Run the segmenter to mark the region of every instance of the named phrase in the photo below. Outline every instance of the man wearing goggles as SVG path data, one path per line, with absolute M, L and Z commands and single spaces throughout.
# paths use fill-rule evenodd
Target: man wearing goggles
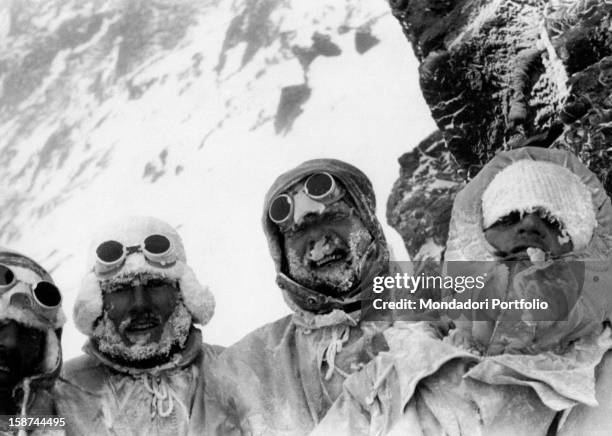
M 56 415 L 53 389 L 62 365 L 60 343 L 61 330 L 65 320 L 61 307 L 62 297 L 48 273 L 39 265 L 29 258 L 17 253 L 0 248 L 0 416 L 20 417 L 39 415 Z M 17 431 L 6 418 L 0 418 L 0 433 Z
M 277 281 L 293 314 L 256 330 L 221 354 L 213 374 L 223 376 L 210 383 L 220 409 L 207 423 L 209 434 L 307 434 L 322 417 L 340 392 L 344 377 L 362 366 L 386 344 L 380 332 L 384 327 L 361 321 L 361 304 L 373 276 L 388 270 L 389 253 L 382 229 L 375 215 L 375 199 L 370 181 L 360 170 L 344 162 L 331 159 L 320 159 L 306 162 L 279 177 L 268 192 L 264 205 L 263 224 L 277 272 Z
M 65 377 L 79 389 L 80 400 L 61 403 L 62 411 L 69 418 L 70 431 L 75 434 L 92 434 L 179 435 L 192 434 L 203 427 L 203 388 L 208 362 L 216 352 L 216 348 L 202 342 L 202 333 L 194 324 L 206 325 L 214 312 L 214 298 L 207 288 L 201 285 L 187 264 L 182 240 L 174 228 L 162 221 L 149 217 L 132 217 L 103 227 L 94 239 L 90 255 L 89 269 L 84 279 L 75 304 L 74 318 L 77 328 L 90 338 L 84 349 L 86 355 L 66 363 Z

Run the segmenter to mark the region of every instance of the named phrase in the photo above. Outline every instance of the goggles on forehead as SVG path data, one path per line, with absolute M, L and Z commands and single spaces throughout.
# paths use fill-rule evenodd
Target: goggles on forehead
M 11 292 L 9 299 L 9 304 L 18 308 L 29 310 L 39 317 L 48 322 L 53 323 L 57 315 L 62 301 L 62 297 L 58 288 L 52 283 L 44 280 L 34 284 L 26 282 L 17 278 L 13 270 L 7 265 L 0 264 L 0 298 Z M 20 283 L 26 286 L 14 289 Z
M 335 202 L 344 196 L 344 191 L 339 187 L 333 176 L 326 172 L 318 172 L 310 175 L 304 183 L 302 190 L 308 197 L 317 203 L 327 205 Z M 268 211 L 268 215 L 271 221 L 277 224 L 285 223 L 291 219 L 294 215 L 295 203 L 294 196 L 284 193 L 275 197 L 270 204 Z
M 163 266 L 170 266 L 177 261 L 176 255 L 173 244 L 169 238 L 164 235 L 158 234 L 154 234 L 145 238 L 140 244 L 132 246 L 125 246 L 119 242 L 114 240 L 110 240 L 100 243 L 96 250 L 96 262 L 95 271 L 98 273 L 105 273 L 119 268 L 124 264 L 126 257 L 130 254 L 138 252 L 142 252 L 147 261 Z

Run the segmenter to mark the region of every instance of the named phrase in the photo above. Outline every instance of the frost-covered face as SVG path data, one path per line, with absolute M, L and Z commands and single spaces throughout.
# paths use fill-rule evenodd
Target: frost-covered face
M 355 208 L 343 199 L 325 207 L 322 212 L 309 213 L 291 226 L 280 226 L 284 239 L 284 252 L 289 276 L 304 286 L 330 296 L 339 296 L 353 289 L 359 284 L 360 276 L 359 265 L 373 239 L 361 219 L 357 216 Z
M 530 257 L 528 249 L 538 249 L 550 256 L 554 257 L 571 252 L 573 248 L 570 238 L 563 234 L 559 222 L 549 217 L 541 211 L 537 211 L 530 213 L 524 213 L 514 212 L 504 217 L 485 230 L 485 238 L 497 251 L 496 255 L 505 259 L 518 259 Z
M 179 295 L 178 289 L 170 284 L 160 280 L 150 280 L 145 284 L 141 284 L 134 286 L 127 284 L 109 293 L 103 295 L 104 309 L 115 326 L 124 344 L 129 346 L 137 344 L 142 345 L 160 340 L 164 326 L 175 308 Z
M 0 392 L 10 390 L 22 379 L 35 373 L 40 363 L 43 359 L 43 355 L 45 346 L 45 333 L 38 329 L 26 326 L 14 320 L 0 320 Z
M 125 284 L 114 290 L 103 294 L 103 317 L 96 327 L 94 333 L 100 352 L 129 361 L 141 361 L 162 356 L 168 356 L 174 345 L 184 346 L 192 321 L 191 316 L 180 298 L 180 293 L 176 286 L 159 279 L 151 279 L 135 284 Z

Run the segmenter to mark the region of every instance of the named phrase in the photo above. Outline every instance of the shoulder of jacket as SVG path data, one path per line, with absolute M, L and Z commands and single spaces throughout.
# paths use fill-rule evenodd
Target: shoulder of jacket
M 229 354 L 249 352 L 254 352 L 272 347 L 279 343 L 285 335 L 287 328 L 292 328 L 292 315 L 288 315 L 278 320 L 264 325 L 249 333 L 241 339 L 232 345 L 226 348 L 221 354 Z
M 91 371 L 103 366 L 103 364 L 93 357 L 86 354 L 73 358 L 63 363 L 62 372 L 63 375 L 73 375 L 85 371 Z
M 203 341 L 202 346 L 202 353 L 205 358 L 209 357 L 213 357 L 219 354 L 224 351 L 226 347 L 219 345 L 213 344 L 209 344 Z
M 61 377 L 67 382 L 85 389 L 88 391 L 97 391 L 107 378 L 106 373 L 107 370 L 103 364 L 93 357 L 88 355 L 83 355 L 70 360 L 63 365 Z

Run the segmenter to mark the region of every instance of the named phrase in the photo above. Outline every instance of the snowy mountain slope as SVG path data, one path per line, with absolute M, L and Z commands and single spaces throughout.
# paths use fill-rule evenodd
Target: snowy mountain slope
M 434 128 L 418 88 L 416 65 L 384 1 L 323 0 L 309 1 L 254 0 L 218 1 L 4 1 L 0 7 L 0 183 L 0 242 L 31 254 L 49 268 L 64 291 L 68 313 L 86 265 L 87 244 L 92 228 L 116 215 L 154 214 L 178 226 L 185 240 L 189 259 L 201 280 L 210 284 L 218 300 L 217 315 L 205 331 L 208 341 L 229 344 L 252 329 L 287 312 L 274 282 L 274 273 L 260 225 L 261 205 L 266 190 L 278 174 L 306 159 L 327 156 L 341 158 L 360 166 L 373 180 L 378 195 L 379 215 L 384 222 L 384 203 L 398 172 L 396 159 Z M 82 339 L 70 324 L 65 331 L 66 356 L 76 355 Z M 404 249 L 400 238 L 389 230 L 396 252 Z

